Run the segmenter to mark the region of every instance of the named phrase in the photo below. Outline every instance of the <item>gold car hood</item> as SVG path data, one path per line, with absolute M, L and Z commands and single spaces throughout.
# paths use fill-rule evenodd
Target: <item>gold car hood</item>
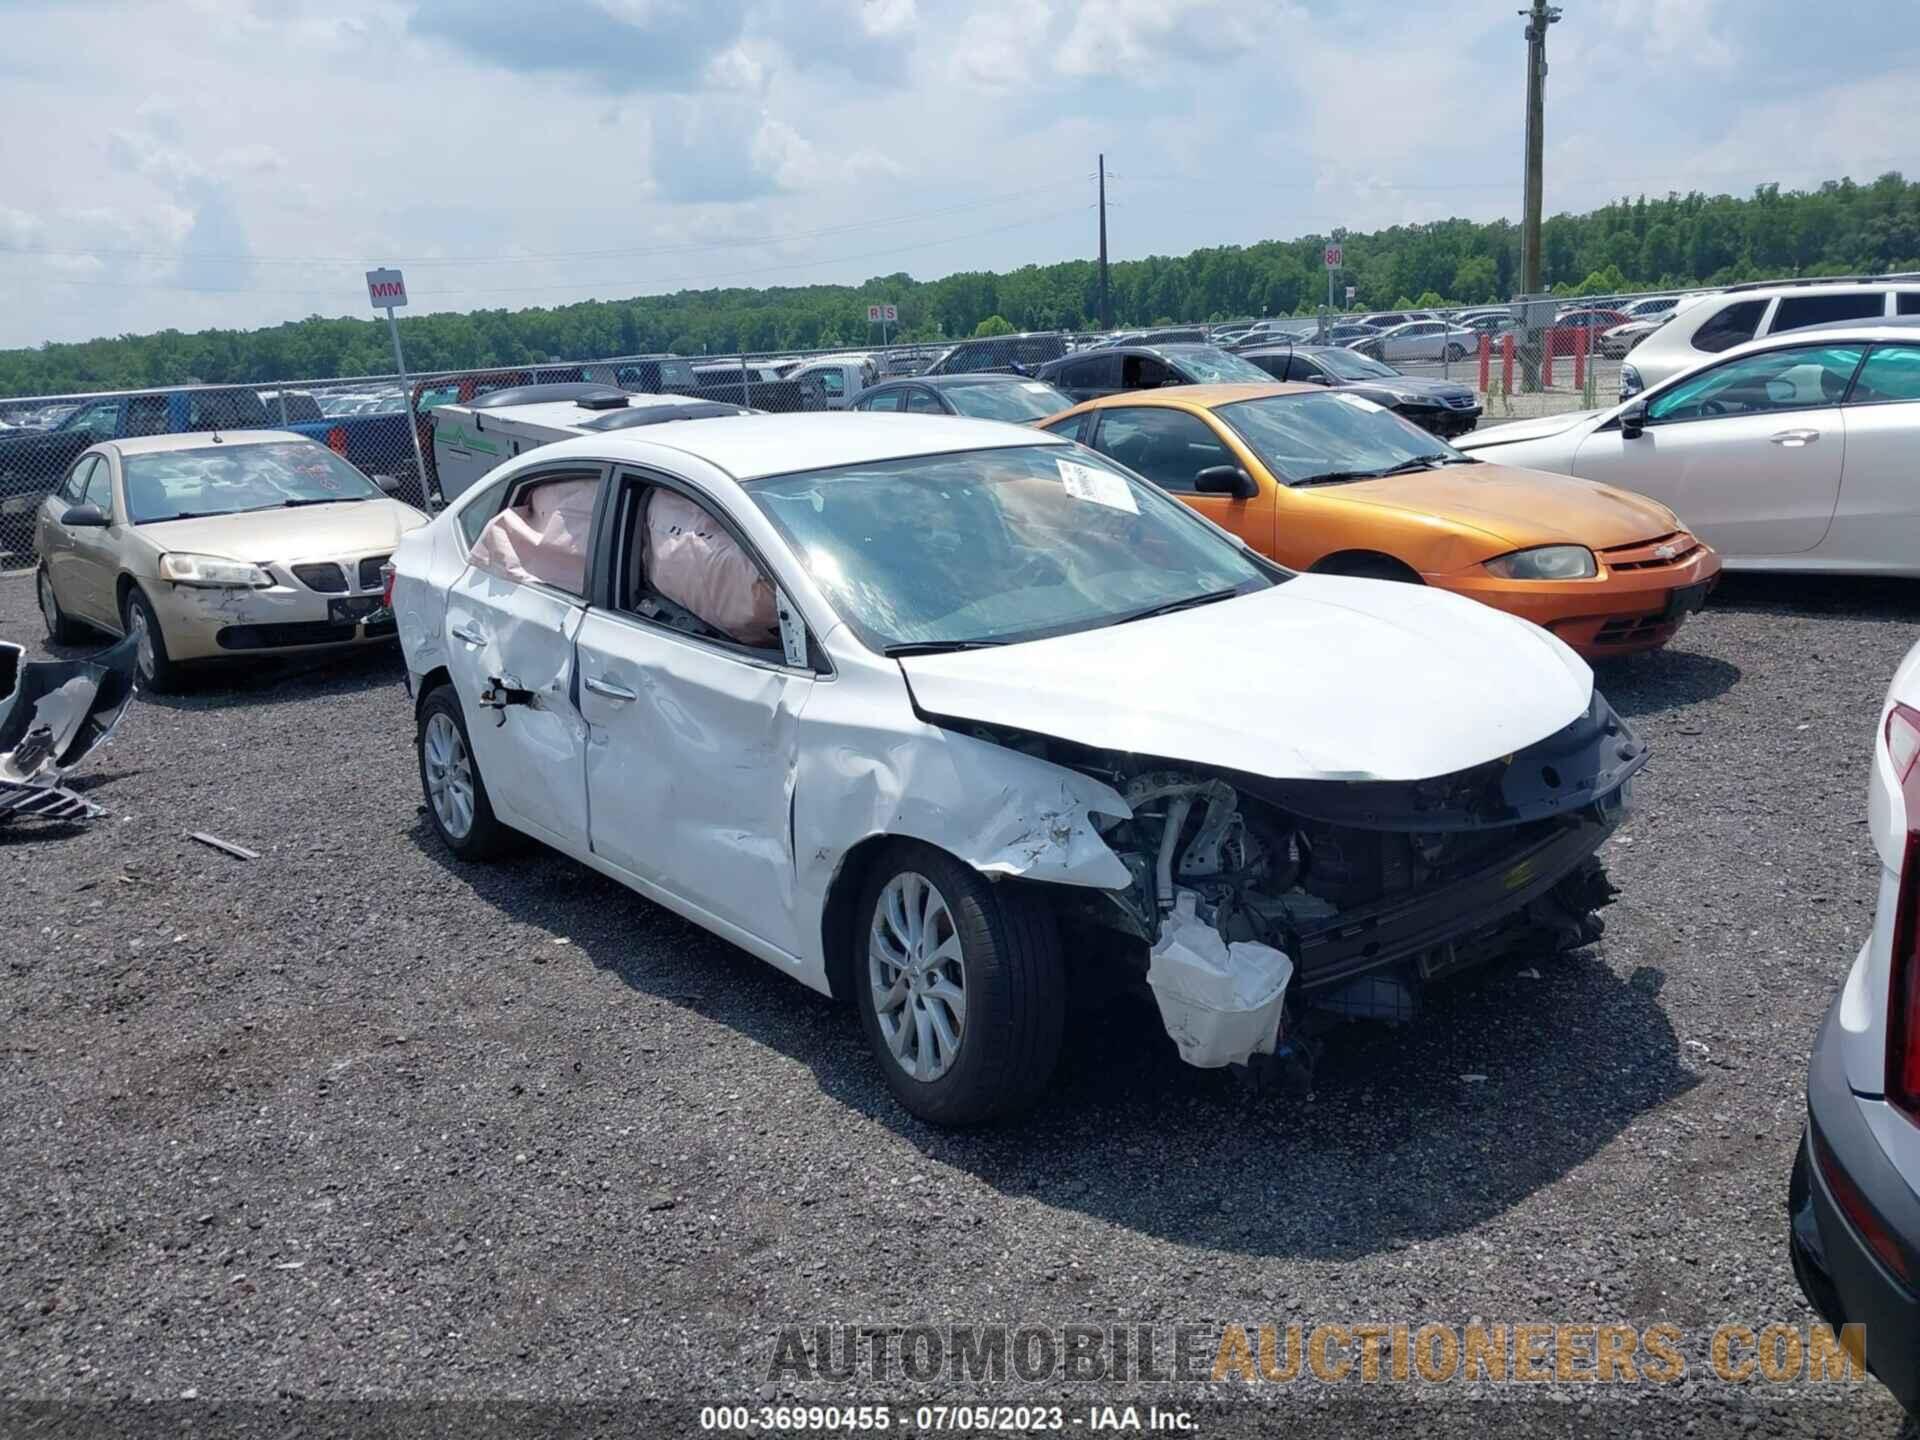
M 375 499 L 253 511 L 236 514 L 141 524 L 135 532 L 159 551 L 197 553 L 253 563 L 266 563 L 357 556 L 393 550 L 403 534 L 426 523 L 427 517 L 410 506 L 383 496 Z
M 1599 550 L 1645 541 L 1683 528 L 1669 509 L 1643 496 L 1592 481 L 1482 462 L 1354 482 L 1309 492 L 1348 503 L 1415 513 L 1456 522 L 1487 534 L 1508 550 L 1549 543 L 1575 543 Z

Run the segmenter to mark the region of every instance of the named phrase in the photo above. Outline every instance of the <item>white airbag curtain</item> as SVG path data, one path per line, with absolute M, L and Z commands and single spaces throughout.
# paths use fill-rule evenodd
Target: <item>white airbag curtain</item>
M 584 479 L 549 482 L 527 488 L 515 502 L 487 523 L 468 556 L 473 565 L 516 582 L 542 581 L 578 595 L 584 593 L 586 558 L 598 480 Z
M 754 561 L 703 508 L 675 492 L 655 489 L 648 498 L 645 520 L 646 540 L 644 562 L 647 585 L 739 643 L 762 647 L 776 642 L 778 631 L 774 587 Z

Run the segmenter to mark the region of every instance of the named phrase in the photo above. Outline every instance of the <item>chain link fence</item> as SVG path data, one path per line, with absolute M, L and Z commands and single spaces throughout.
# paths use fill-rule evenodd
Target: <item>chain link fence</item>
M 682 395 L 774 412 L 833 410 L 853 406 L 863 388 L 914 374 L 1004 371 L 1033 374 L 1050 361 L 1121 345 L 1213 344 L 1241 352 L 1312 344 L 1344 347 L 1403 373 L 1457 381 L 1477 394 L 1480 425 L 1607 404 L 1617 396 L 1621 358 L 1681 303 L 1680 294 L 1639 294 L 1541 302 L 1520 320 L 1513 305 L 1311 315 L 1149 327 L 1100 333 L 1053 331 L 954 340 L 901 342 L 870 348 L 715 356 L 635 355 L 460 370 L 412 377 L 406 386 L 394 374 L 0 398 L 0 569 L 34 564 L 36 516 L 87 447 L 102 440 L 163 434 L 270 428 L 291 430 L 325 444 L 410 502 L 430 509 L 439 499 L 433 447 L 436 411 L 523 386 L 593 382 L 636 393 Z

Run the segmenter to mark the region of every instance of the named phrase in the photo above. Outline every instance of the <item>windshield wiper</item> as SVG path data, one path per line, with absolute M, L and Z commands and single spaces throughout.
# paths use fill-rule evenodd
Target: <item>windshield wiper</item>
M 1311 476 L 1291 483 L 1296 486 L 1318 485 L 1381 478 L 1427 469 L 1447 458 L 1439 455 L 1427 455 L 1413 457 L 1393 465 L 1377 469 L 1333 471 Z
M 986 639 L 969 640 L 925 641 L 905 642 L 885 647 L 881 653 L 888 658 L 897 658 L 930 655 L 1003 646 L 1005 641 Z
M 1125 623 L 1164 615 L 1235 597 L 1242 593 L 1237 586 L 1220 590 L 1207 592 L 1167 602 L 1122 616 L 1113 623 Z
M 357 496 L 339 496 L 304 498 L 291 498 L 281 502 L 281 506 L 272 508 L 295 508 L 322 504 L 339 503 L 357 503 L 372 497 L 362 495 Z

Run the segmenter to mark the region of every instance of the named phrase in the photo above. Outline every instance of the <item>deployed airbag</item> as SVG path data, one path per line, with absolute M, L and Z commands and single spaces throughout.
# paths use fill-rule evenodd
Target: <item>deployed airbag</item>
M 517 501 L 487 523 L 468 556 L 472 565 L 517 582 L 542 581 L 581 595 L 584 588 L 587 549 L 598 480 L 565 480 L 534 486 L 523 492 Z
M 703 508 L 675 492 L 656 489 L 648 497 L 646 514 L 645 571 L 648 586 L 701 620 L 742 644 L 766 645 L 778 637 L 774 588 L 755 562 Z

